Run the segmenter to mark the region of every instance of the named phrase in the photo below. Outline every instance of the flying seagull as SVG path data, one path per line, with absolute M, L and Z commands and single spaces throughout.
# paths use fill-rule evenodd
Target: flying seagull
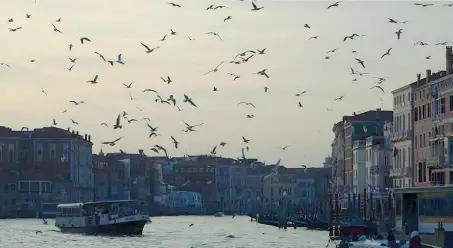
M 255 11 L 257 11 L 262 9 L 265 7 L 257 7 L 255 3 L 253 1 L 252 3 L 252 7 L 254 7 L 250 10 Z
M 223 61 L 213 69 L 204 74 L 205 75 L 206 75 L 212 72 L 214 73 L 218 71 L 218 68 L 225 62 Z
M 161 47 L 159 46 L 158 46 L 154 48 L 152 48 L 152 49 L 148 47 L 148 46 L 143 43 L 140 44 L 145 47 L 146 51 L 145 52 L 149 54 L 150 53 L 159 48 Z
M 332 7 L 338 7 L 340 3 L 339 1 L 335 3 L 328 6 L 327 9 L 327 10 L 331 8 Z
M 380 57 L 383 58 L 388 55 L 390 55 L 390 53 L 392 49 L 393 48 L 389 48 L 386 53 L 385 53 Z
M 209 32 L 205 34 L 211 34 L 218 37 L 222 42 L 224 40 L 215 32 Z
M 97 83 L 98 75 L 95 75 L 94 79 L 92 80 L 86 81 L 89 83 L 93 84 L 97 84 L 98 82 Z
M 171 5 L 174 7 L 183 7 L 181 5 L 171 2 L 167 3 Z
M 91 42 L 91 40 L 89 38 L 84 37 L 80 38 L 81 45 L 82 44 L 84 44 L 84 42 Z

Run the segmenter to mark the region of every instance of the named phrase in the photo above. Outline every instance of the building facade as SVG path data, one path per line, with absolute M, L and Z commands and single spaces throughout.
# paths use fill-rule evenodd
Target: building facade
M 0 183 L 4 190 L 0 191 L 0 197 L 3 201 L 0 210 L 0 215 L 34 217 L 38 213 L 47 208 L 47 204 L 55 205 L 62 202 L 93 200 L 94 178 L 92 172 L 91 152 L 92 144 L 89 135 L 81 136 L 78 132 L 52 127 L 48 127 L 25 131 L 16 131 L 6 127 L 0 127 Z
M 412 111 L 413 113 L 412 91 L 413 87 L 411 85 L 407 85 L 392 92 L 393 96 L 393 125 L 392 142 L 394 151 L 393 164 L 390 174 L 393 182 L 393 187 L 398 188 L 405 188 L 412 187 L 413 169 L 412 159 L 413 155 L 412 143 L 413 133 Z

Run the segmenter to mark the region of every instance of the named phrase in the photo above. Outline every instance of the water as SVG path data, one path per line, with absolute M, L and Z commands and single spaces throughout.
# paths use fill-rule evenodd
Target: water
M 328 240 L 328 233 L 324 231 L 313 231 L 302 228 L 285 230 L 252 222 L 248 217 L 240 216 L 233 218 L 226 216 L 222 218 L 208 217 L 158 217 L 152 218 L 153 222 L 145 226 L 144 235 L 140 237 L 112 237 L 88 236 L 77 234 L 61 234 L 54 225 L 53 220 L 49 220 L 49 225 L 43 225 L 40 219 L 0 220 L 0 247 L 17 248 L 52 248 L 56 247 L 61 248 L 143 248 L 191 248 L 257 248 L 270 247 L 286 248 L 325 247 Z M 234 238 L 228 238 L 227 235 L 234 235 Z M 40 229 L 42 233 L 35 234 Z M 190 226 L 193 222 L 194 226 Z

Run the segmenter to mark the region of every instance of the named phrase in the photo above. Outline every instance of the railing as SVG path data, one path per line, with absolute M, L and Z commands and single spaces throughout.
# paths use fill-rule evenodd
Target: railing
M 396 177 L 401 175 L 401 168 L 393 168 L 395 169 L 390 169 L 390 176 L 392 177 Z
M 397 140 L 406 140 L 411 139 L 412 135 L 412 130 L 404 130 L 397 132 L 393 132 L 391 135 L 391 137 L 392 141 Z

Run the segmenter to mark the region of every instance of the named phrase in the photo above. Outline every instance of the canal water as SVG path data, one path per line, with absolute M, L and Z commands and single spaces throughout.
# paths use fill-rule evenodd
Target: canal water
M 44 225 L 40 219 L 32 219 L 0 220 L 0 247 L 17 248 L 124 248 L 206 248 L 269 248 L 273 247 L 282 248 L 324 248 L 328 240 L 328 233 L 324 231 L 314 231 L 303 228 L 285 230 L 250 222 L 249 217 L 239 216 L 233 218 L 229 216 L 221 217 L 209 217 L 183 216 L 179 217 L 158 217 L 152 218 L 152 223 L 145 225 L 144 235 L 140 237 L 112 237 L 88 236 L 77 234 L 61 234 L 54 225 L 54 220 L 49 220 L 49 225 Z

